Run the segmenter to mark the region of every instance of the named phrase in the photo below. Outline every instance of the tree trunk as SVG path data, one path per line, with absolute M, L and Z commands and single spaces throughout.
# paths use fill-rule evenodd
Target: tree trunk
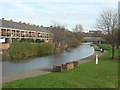
M 114 59 L 114 44 L 112 47 L 112 59 Z

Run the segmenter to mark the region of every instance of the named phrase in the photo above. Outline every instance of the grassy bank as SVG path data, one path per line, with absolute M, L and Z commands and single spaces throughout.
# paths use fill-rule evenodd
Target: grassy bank
M 20 42 L 14 42 L 10 45 L 10 49 L 9 47 L 8 52 L 11 58 L 20 58 L 34 56 L 41 56 L 51 54 L 53 53 L 53 48 L 51 44 L 47 43 L 37 43 L 23 42 L 18 43 Z
M 105 58 L 103 59 L 108 58 L 110 59 L 108 60 L 112 60 L 112 51 L 112 47 L 109 45 L 102 44 L 98 44 L 99 47 L 104 49 L 108 51 L 109 51 L 109 52 L 105 54 L 102 58 Z M 118 51 L 120 50 L 116 49 L 115 50 L 115 59 L 113 59 L 113 60 L 118 61 Z
M 106 49 L 104 50 L 111 51 L 112 49 L 113 48 L 109 45 L 103 44 L 98 44 L 96 45 L 100 48 Z
M 24 79 L 18 80 L 3 84 L 3 88 L 117 88 L 118 86 L 118 71 L 117 54 L 117 49 L 115 52 L 115 56 L 116 56 L 114 60 L 110 59 L 111 57 L 111 52 L 109 47 L 105 45 L 101 45 L 101 47 L 103 47 L 109 50 L 109 52 L 104 54 L 99 60 L 98 71 L 98 77 L 96 80 L 96 66 L 95 61 L 93 61 L 79 65 L 79 68 L 74 69 L 69 71 L 67 71 L 60 73 L 52 73 L 44 75 L 36 76 L 37 77 L 32 77 Z

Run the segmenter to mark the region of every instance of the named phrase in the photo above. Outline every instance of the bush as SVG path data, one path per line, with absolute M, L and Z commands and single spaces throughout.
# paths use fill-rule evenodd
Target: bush
M 31 39 L 22 38 L 20 42 L 33 42 L 34 44 L 34 40 L 32 39 Z
M 12 42 L 18 42 L 17 38 L 14 38 L 16 39 Z
M 53 46 L 51 44 L 47 43 L 37 43 L 23 42 L 14 42 L 10 45 L 10 49 L 9 47 L 8 51 L 11 58 L 20 58 L 32 56 L 41 56 L 51 54 L 53 53 Z
M 42 41 L 40 39 L 36 39 L 36 43 L 40 43 Z
M 34 39 L 29 40 L 33 43 L 34 43 Z
M 40 42 L 45 42 L 44 39 Z
M 5 38 L 5 43 L 9 43 L 9 38 Z

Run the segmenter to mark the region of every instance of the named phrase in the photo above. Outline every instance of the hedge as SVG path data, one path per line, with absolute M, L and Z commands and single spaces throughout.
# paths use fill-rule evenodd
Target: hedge
M 48 55 L 53 53 L 53 46 L 51 44 L 47 43 L 37 43 L 23 42 L 14 42 L 10 45 L 10 49 L 9 47 L 8 51 L 11 58 L 20 58 L 32 56 L 39 56 Z

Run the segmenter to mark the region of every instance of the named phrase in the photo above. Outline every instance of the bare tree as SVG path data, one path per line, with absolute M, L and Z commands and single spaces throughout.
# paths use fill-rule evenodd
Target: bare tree
M 83 30 L 83 28 L 81 24 L 79 24 L 74 27 L 76 28 L 73 28 L 73 32 L 82 32 Z
M 52 21 L 51 23 L 53 24 L 51 25 L 57 28 L 59 28 L 66 29 L 64 28 L 68 25 L 64 24 L 59 23 L 61 22 Z
M 83 26 L 80 24 L 76 25 L 73 29 L 74 34 L 75 33 L 76 38 L 80 41 L 82 41 L 83 37 Z
M 117 10 L 109 9 L 105 9 L 107 10 L 103 10 L 100 14 L 99 19 L 97 21 L 97 28 L 103 30 L 103 32 L 105 32 L 104 38 L 105 38 L 108 43 L 112 46 L 112 59 L 114 59 L 114 48 L 116 44 L 117 40 L 117 33 L 116 35 L 118 26 L 118 21 Z
M 52 27 L 51 31 L 54 35 L 54 41 L 56 42 L 60 42 L 64 45 L 65 44 L 69 47 L 75 47 L 79 45 L 80 44 L 80 40 L 79 42 L 78 38 L 76 38 L 76 34 L 72 32 L 65 28 L 66 24 L 62 24 L 54 21 L 55 22 L 52 22 L 53 29 Z

